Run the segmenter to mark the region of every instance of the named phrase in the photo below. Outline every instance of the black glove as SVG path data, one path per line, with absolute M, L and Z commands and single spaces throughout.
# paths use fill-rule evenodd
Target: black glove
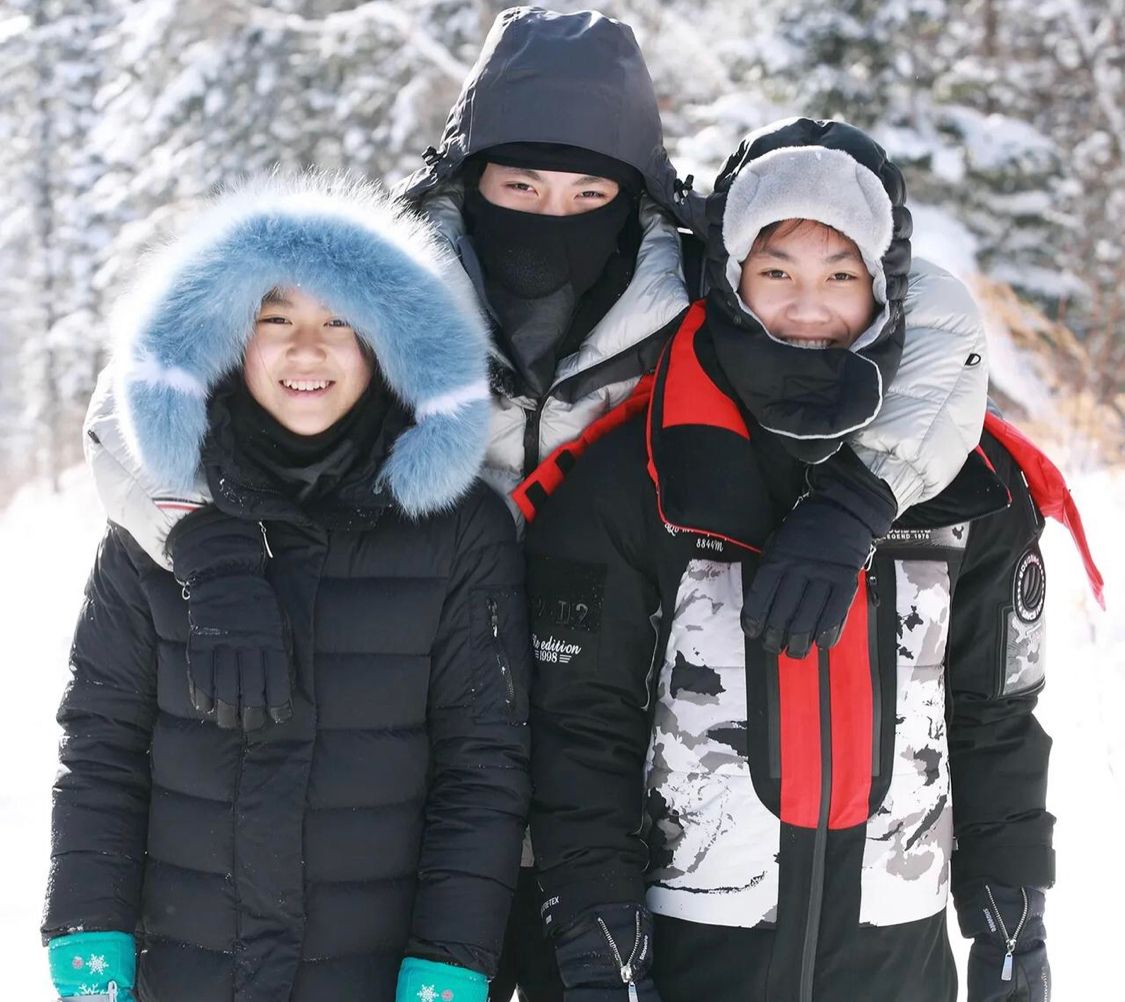
M 959 923 L 963 934 L 974 939 L 969 955 L 967 978 L 968 1002 L 1050 1002 L 1050 969 L 1046 953 L 1043 917 L 1045 898 L 1043 891 L 1033 888 L 1013 888 L 991 882 L 958 902 Z
M 292 716 L 288 628 L 274 591 L 264 575 L 268 552 L 264 528 L 258 523 L 239 519 L 209 507 L 189 515 L 174 527 L 167 543 L 176 579 L 183 585 L 190 623 L 187 650 L 189 696 L 197 711 L 213 715 L 219 728 L 251 730 L 264 726 L 268 719 L 280 724 Z
M 564 1002 L 660 1002 L 649 971 L 652 959 L 652 917 L 646 908 L 632 904 L 603 905 L 583 912 L 568 926 L 554 935 L 559 973 L 564 986 Z
M 856 591 L 859 573 L 869 560 L 874 540 L 886 534 L 898 512 L 894 496 L 885 483 L 864 467 L 852 451 L 845 447 L 824 463 L 808 468 L 809 492 L 802 497 L 768 541 L 744 602 L 741 625 L 750 638 L 762 637 L 765 649 L 773 654 L 787 650 L 791 657 L 805 657 L 814 641 L 824 649 L 837 642 Z

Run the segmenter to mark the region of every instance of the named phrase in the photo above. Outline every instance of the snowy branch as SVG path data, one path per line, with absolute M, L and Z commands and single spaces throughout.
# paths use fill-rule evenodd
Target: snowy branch
M 1119 142 L 1125 131 L 1125 114 L 1122 110 L 1123 82 L 1121 70 L 1111 66 L 1105 56 L 1105 48 L 1099 45 L 1084 18 L 1085 12 L 1077 0 L 1064 0 L 1064 10 L 1090 70 L 1095 98 L 1111 132 Z M 1119 31 L 1125 23 L 1125 0 L 1111 0 L 1111 10 L 1104 13 L 1106 33 L 1112 38 L 1114 24 Z M 1125 45 L 1125 39 L 1119 39 L 1119 45 Z
M 252 4 L 247 7 L 251 23 L 265 27 L 280 28 L 300 34 L 314 36 L 338 34 L 360 31 L 368 24 L 377 22 L 394 29 L 403 36 L 403 44 L 431 63 L 446 76 L 458 82 L 464 79 L 471 67 L 459 60 L 445 47 L 421 29 L 414 19 L 387 0 L 370 0 L 351 10 L 332 13 L 321 19 L 309 19 L 296 14 L 286 14 Z

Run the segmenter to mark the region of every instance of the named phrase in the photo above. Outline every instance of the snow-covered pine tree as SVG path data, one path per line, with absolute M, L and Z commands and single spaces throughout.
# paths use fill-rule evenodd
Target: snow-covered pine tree
M 224 4 L 166 0 L 11 0 L 0 20 L 0 74 L 7 98 L 0 108 L 0 289 L 10 307 L 0 338 L 0 463 L 13 473 L 37 460 L 44 471 L 78 455 L 78 418 L 105 346 L 105 311 L 145 245 L 216 186 L 273 166 L 347 168 L 394 180 L 418 165 L 421 150 L 440 137 L 444 117 L 502 0 L 236 0 Z M 964 246 L 964 263 L 1010 281 L 1080 333 L 1098 340 L 1106 397 L 1121 391 L 1122 340 L 1116 333 L 1125 309 L 1121 233 L 1125 226 L 1125 169 L 1122 165 L 1125 0 L 854 0 L 828 5 L 812 0 L 661 0 L 605 0 L 600 9 L 633 25 L 651 68 L 674 162 L 704 190 L 744 132 L 784 115 L 840 116 L 872 130 L 907 171 L 921 248 L 936 230 Z M 560 11 L 587 7 L 588 0 L 552 0 Z
M 19 365 L 9 391 L 23 409 L 22 453 L 12 458 L 17 468 L 50 474 L 78 460 L 82 451 L 75 429 L 101 361 L 101 346 L 96 332 L 102 303 L 93 281 L 93 268 L 106 236 L 91 189 L 101 167 L 89 139 L 96 122 L 95 96 L 100 84 L 102 63 L 97 47 L 113 17 L 107 0 L 16 0 L 14 23 L 22 29 L 2 44 L 5 86 L 12 86 L 15 107 L 9 111 L 15 159 L 5 172 L 4 197 L 13 201 L 14 233 L 8 233 L 6 255 L 12 255 L 16 284 L 33 297 L 22 309 L 34 319 L 14 357 Z
M 5 305 L 5 322 L 0 325 L 0 471 L 0 506 L 31 471 L 35 448 L 32 425 L 26 416 L 27 392 L 20 359 L 26 341 L 42 338 L 48 326 L 45 305 L 42 256 L 35 212 L 34 169 L 37 141 L 38 110 L 35 99 L 38 74 L 31 42 L 34 26 L 31 16 L 14 8 L 0 22 L 0 79 L 4 80 L 5 100 L 0 103 L 0 250 L 0 299 Z

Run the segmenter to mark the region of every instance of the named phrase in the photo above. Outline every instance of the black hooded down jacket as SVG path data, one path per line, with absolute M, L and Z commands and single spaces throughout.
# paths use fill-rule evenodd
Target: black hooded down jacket
M 563 14 L 525 5 L 500 12 L 450 114 L 439 146 L 426 152 L 426 164 L 397 186 L 396 192 L 424 212 L 457 251 L 486 301 L 478 261 L 462 215 L 462 168 L 467 158 L 495 146 L 512 143 L 551 143 L 588 149 L 633 167 L 643 177 L 645 192 L 639 207 L 640 244 L 629 284 L 571 353 L 559 358 L 552 385 L 538 400 L 522 392 L 499 348 L 493 369 L 494 415 L 484 477 L 505 496 L 548 455 L 625 399 L 641 375 L 650 370 L 690 300 L 682 271 L 681 238 L 675 223 L 687 203 L 665 149 L 657 94 L 630 26 L 592 10 Z
M 510 517 L 493 491 L 470 484 L 483 451 L 488 405 L 454 388 L 483 374 L 485 332 L 438 276 L 457 269 L 416 229 L 363 191 L 325 191 L 315 183 L 221 204 L 209 220 L 212 242 L 174 265 L 170 279 L 122 357 L 119 398 L 135 413 L 164 413 L 165 423 L 136 429 L 142 464 L 184 426 L 204 398 L 179 388 L 195 373 L 199 346 L 241 354 L 239 337 L 226 349 L 203 313 L 179 352 L 159 331 L 161 317 L 186 315 L 169 305 L 222 300 L 237 317 L 273 286 L 299 283 L 336 309 L 350 296 L 349 321 L 372 346 L 400 406 L 389 453 L 361 464 L 312 515 L 266 488 L 213 426 L 204 455 L 216 506 L 229 516 L 260 523 L 266 573 L 291 628 L 294 668 L 293 719 L 245 734 L 220 729 L 192 708 L 186 682 L 187 607 L 178 582 L 114 526 L 101 546 L 73 643 L 72 676 L 58 715 L 65 732 L 54 805 L 52 870 L 43 930 L 47 937 L 80 929 L 136 933 L 139 952 L 138 997 L 156 1002 L 392 1000 L 400 961 L 408 953 L 493 974 L 518 863 L 528 795 L 526 705 L 528 649 L 522 563 Z M 160 363 L 178 366 L 175 387 L 152 371 L 151 344 L 168 348 Z
M 899 361 L 910 227 L 900 177 L 873 142 L 845 125 L 798 120 L 750 139 L 724 172 L 709 249 L 717 275 L 708 300 L 694 304 L 661 357 L 643 417 L 633 417 L 555 472 L 566 476 L 530 526 L 527 541 L 537 671 L 531 707 L 534 732 L 532 828 L 548 922 L 561 932 L 603 906 L 646 904 L 656 915 L 653 974 L 664 1001 L 764 999 L 768 1002 L 953 1001 L 957 979 L 945 932 L 947 898 L 980 881 L 1045 886 L 1053 880 L 1052 819 L 1044 805 L 1049 740 L 1031 714 L 1042 682 L 1043 566 L 1037 543 L 1043 520 L 1010 453 L 987 434 L 945 491 L 904 513 L 876 546 L 837 645 L 800 658 L 771 654 L 743 632 L 739 616 L 767 540 L 806 488 L 804 456 L 784 434 L 767 431 L 721 364 L 716 327 L 743 341 L 762 404 L 835 401 L 859 384 L 875 411 Z M 856 364 L 833 371 L 820 353 L 777 342 L 736 302 L 723 255 L 731 180 L 769 151 L 808 146 L 807 158 L 836 159 L 884 207 L 881 270 L 886 307 L 867 333 L 871 351 Z M 708 966 L 708 945 L 714 966 L 737 954 L 738 970 Z M 820 392 L 801 392 L 810 373 L 821 381 Z M 812 405 L 787 413 L 799 423 L 815 409 Z M 831 461 L 859 464 L 848 449 Z
M 1037 542 L 1043 522 L 1012 456 L 990 435 L 947 491 L 910 511 L 878 545 L 838 645 L 798 659 L 769 654 L 740 628 L 740 611 L 764 542 L 803 488 L 802 467 L 738 408 L 698 336 L 701 307 L 695 307 L 658 369 L 649 408 L 589 447 L 528 529 L 529 587 L 537 668 L 532 697 L 534 799 L 531 820 L 548 922 L 558 930 L 603 906 L 646 904 L 656 917 L 652 974 L 664 1001 L 761 999 L 765 1002 L 954 1002 L 957 977 L 946 934 L 946 898 L 986 879 L 1014 886 L 1047 886 L 1053 881 L 1052 818 L 1044 806 L 1049 741 L 1032 714 L 1043 678 L 1043 565 Z

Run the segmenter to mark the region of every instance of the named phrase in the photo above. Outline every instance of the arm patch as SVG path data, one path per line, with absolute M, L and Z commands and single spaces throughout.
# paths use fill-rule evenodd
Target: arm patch
M 1045 625 L 1044 612 L 1046 589 L 1045 567 L 1038 546 L 1034 544 L 1022 555 L 1015 568 L 1012 583 L 1012 605 L 1005 611 L 1004 648 L 1003 653 L 1004 675 L 1000 695 L 1006 696 L 1033 690 L 1041 686 L 1045 678 Z

